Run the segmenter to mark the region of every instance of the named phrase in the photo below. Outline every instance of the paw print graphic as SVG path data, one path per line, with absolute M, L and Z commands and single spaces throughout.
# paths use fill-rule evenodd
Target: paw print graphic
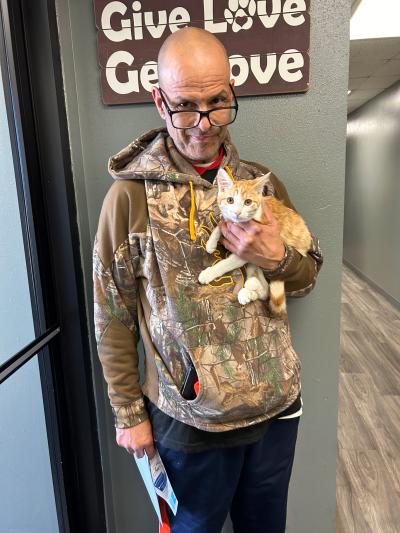
M 253 17 L 256 12 L 256 0 L 229 0 L 228 5 L 229 9 L 225 9 L 224 15 L 229 24 L 231 24 L 233 32 L 238 32 L 241 30 L 246 30 L 250 29 L 253 23 Z

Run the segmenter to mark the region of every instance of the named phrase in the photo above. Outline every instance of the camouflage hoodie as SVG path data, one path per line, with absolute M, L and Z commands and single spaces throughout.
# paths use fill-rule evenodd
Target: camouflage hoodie
M 109 159 L 109 171 L 115 180 L 104 200 L 94 247 L 94 287 L 96 340 L 116 427 L 132 427 L 148 417 L 143 400 L 143 393 L 165 413 L 183 422 L 207 431 L 223 431 L 258 423 L 283 411 L 297 398 L 300 387 L 300 361 L 292 347 L 287 320 L 271 316 L 267 303 L 259 300 L 243 306 L 238 303 L 237 294 L 244 282 L 244 269 L 238 269 L 204 287 L 198 283 L 198 276 L 201 270 L 225 257 L 227 253 L 222 246 L 211 256 L 205 251 L 205 243 L 220 217 L 216 199 L 216 186 L 201 178 L 190 164 L 180 156 L 166 130 L 160 129 L 143 135 Z M 272 271 L 265 271 L 266 277 L 284 279 L 288 295 L 302 296 L 311 290 L 322 262 L 318 242 L 315 237 L 309 255 L 304 257 L 290 247 L 284 260 Z M 225 154 L 222 165 L 228 165 L 236 179 L 249 179 L 264 174 L 268 169 L 252 163 L 241 161 L 228 136 L 224 144 Z M 190 361 L 195 365 L 201 389 L 195 400 L 185 400 L 179 392 Z M 281 182 L 273 175 L 266 191 L 281 198 L 288 206 L 293 207 Z M 144 345 L 145 369 L 142 383 L 139 378 L 137 343 L 140 335 Z

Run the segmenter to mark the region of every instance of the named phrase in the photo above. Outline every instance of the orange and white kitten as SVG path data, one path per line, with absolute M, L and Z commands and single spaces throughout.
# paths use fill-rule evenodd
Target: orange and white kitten
M 262 203 L 266 202 L 278 222 L 280 229 L 280 235 L 284 243 L 293 246 L 302 256 L 306 255 L 311 246 L 312 237 L 303 219 L 294 211 L 286 206 L 279 200 L 272 196 L 263 196 L 262 193 L 265 185 L 269 178 L 270 173 L 255 179 L 233 181 L 225 170 L 221 169 L 217 173 L 218 195 L 217 200 L 222 214 L 225 219 L 238 223 L 254 220 L 262 224 L 268 224 L 263 215 Z M 268 283 L 261 268 L 248 263 L 246 267 L 246 281 L 243 288 L 238 292 L 238 302 L 244 305 L 257 299 L 266 299 L 270 293 L 269 305 L 272 312 L 277 315 L 286 314 L 286 304 L 284 282 L 275 280 Z M 201 284 L 207 284 L 230 271 L 243 266 L 247 262 L 232 254 L 212 266 L 205 269 L 201 272 L 198 279 Z M 206 245 L 207 253 L 213 253 L 216 249 L 221 233 L 218 225 L 212 232 Z

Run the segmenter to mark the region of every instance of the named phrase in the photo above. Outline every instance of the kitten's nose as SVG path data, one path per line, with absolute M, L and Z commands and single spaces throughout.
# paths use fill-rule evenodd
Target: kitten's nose
M 239 210 L 235 211 L 235 215 L 238 216 L 240 215 L 241 211 L 242 210 L 237 211 Z

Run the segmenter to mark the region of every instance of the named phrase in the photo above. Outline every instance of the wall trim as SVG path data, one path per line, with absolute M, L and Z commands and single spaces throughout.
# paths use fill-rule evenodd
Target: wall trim
M 355 266 L 347 260 L 343 259 L 343 263 L 347 266 L 374 289 L 378 292 L 394 306 L 395 308 L 400 310 L 400 302 L 394 298 L 362 272 Z

